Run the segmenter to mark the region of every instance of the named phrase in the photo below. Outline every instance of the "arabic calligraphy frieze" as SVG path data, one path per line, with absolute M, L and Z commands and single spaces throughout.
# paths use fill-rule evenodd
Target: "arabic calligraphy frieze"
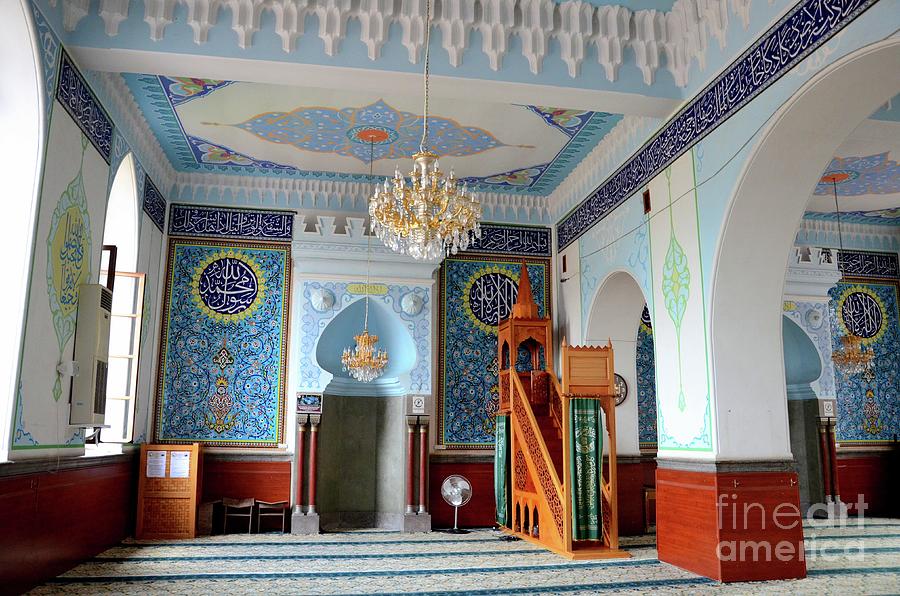
M 262 278 L 262 271 L 252 258 L 240 251 L 220 252 L 209 257 L 196 269 L 193 294 L 199 308 L 215 319 L 247 317 L 258 304 L 258 299 L 265 291 L 265 282 Z
M 496 320 L 507 315 L 516 298 L 521 264 L 520 260 L 465 255 L 446 259 L 440 268 L 439 344 L 438 423 L 437 441 L 450 449 L 492 448 L 494 443 L 494 416 L 499 406 Z M 528 258 L 526 262 L 534 298 L 541 316 L 550 311 L 550 259 Z M 522 348 L 517 356 L 517 361 L 528 360 L 528 353 Z
M 58 82 L 56 90 L 56 97 L 108 164 L 110 160 L 113 131 L 113 123 L 66 52 L 62 51 Z
M 148 215 L 159 230 L 164 231 L 166 205 L 166 201 L 148 175 L 145 174 L 144 180 L 143 209 Z
M 465 253 L 482 253 L 516 255 L 545 256 L 551 256 L 551 229 L 544 227 L 531 227 L 509 226 L 490 224 L 482 224 L 482 237 L 471 244 Z
M 563 249 L 623 202 L 697 142 L 734 114 L 877 1 L 873 0 L 802 0 L 712 82 L 706 87 L 654 136 L 558 225 L 558 247 Z
M 250 240 L 281 241 L 292 241 L 294 212 L 203 207 L 173 204 L 171 208 L 169 227 L 169 235 L 227 238 Z
M 896 279 L 900 276 L 900 266 L 898 266 L 898 256 L 894 253 L 887 253 L 839 250 L 839 269 L 846 275 L 851 276 Z
M 165 443 L 202 442 L 210 445 L 234 447 L 274 447 L 283 442 L 283 424 L 285 395 L 290 276 L 290 246 L 283 243 L 226 243 L 209 240 L 176 238 L 170 241 L 163 311 L 163 324 L 154 432 L 156 441 Z

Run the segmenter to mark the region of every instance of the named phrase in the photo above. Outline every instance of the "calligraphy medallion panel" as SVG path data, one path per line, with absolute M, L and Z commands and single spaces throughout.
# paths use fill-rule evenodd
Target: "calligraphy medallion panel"
M 492 448 L 494 443 L 494 417 L 499 405 L 497 350 L 497 322 L 509 316 L 517 297 L 521 261 L 514 257 L 468 256 L 446 258 L 441 268 L 439 390 L 438 401 L 439 423 L 438 441 L 451 449 Z M 550 311 L 549 260 L 530 257 L 526 260 L 534 299 L 542 317 Z
M 212 241 L 175 239 L 170 242 L 155 430 L 157 441 L 175 443 L 196 441 L 218 446 L 243 446 L 274 447 L 282 442 L 290 265 L 289 246 L 253 243 L 222 243 Z

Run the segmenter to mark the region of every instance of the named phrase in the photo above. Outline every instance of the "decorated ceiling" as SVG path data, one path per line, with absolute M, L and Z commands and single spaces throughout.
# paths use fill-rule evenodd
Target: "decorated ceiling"
M 416 96 L 366 93 L 218 80 L 136 74 L 122 75 L 172 165 L 179 171 L 367 182 L 370 158 L 375 176 L 391 176 L 399 166 L 405 175 L 410 166 L 409 157 L 419 149 L 423 122 L 421 98 Z M 570 110 L 563 107 L 492 103 L 474 99 L 466 102 L 432 99 L 428 122 L 430 130 L 427 148 L 440 155 L 443 169 L 454 169 L 462 179 L 480 191 L 548 196 L 623 116 L 599 111 Z
M 842 222 L 883 225 L 900 225 L 900 119 L 900 113 L 895 99 L 862 123 L 838 149 L 835 156 L 826 168 L 813 193 L 806 215 L 808 219 L 837 220 L 834 196 L 836 190 Z

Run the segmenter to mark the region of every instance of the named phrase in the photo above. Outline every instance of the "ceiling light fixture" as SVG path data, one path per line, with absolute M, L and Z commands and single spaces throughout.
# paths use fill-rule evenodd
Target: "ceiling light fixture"
M 368 383 L 381 376 L 388 362 L 388 356 L 385 350 L 375 348 L 379 337 L 368 333 L 369 292 L 371 260 L 371 227 L 367 236 L 367 265 L 365 289 L 365 306 L 364 331 L 354 337 L 356 344 L 354 348 L 348 347 L 344 349 L 341 360 L 343 372 L 348 372 L 354 379 L 364 383 Z M 370 178 L 372 178 L 375 139 L 370 131 L 368 140 L 370 141 Z
M 862 338 L 848 331 L 845 335 L 840 336 L 841 347 L 832 352 L 832 359 L 836 367 L 848 375 L 857 375 L 869 371 L 875 354 L 870 350 L 865 349 L 862 344 Z M 841 263 L 841 256 L 843 252 L 843 244 L 841 220 L 841 214 L 838 203 L 837 182 L 843 179 L 839 173 L 822 176 L 821 182 L 832 182 L 833 192 L 839 239 L 839 251 L 837 257 L 837 264 L 842 280 L 844 277 L 844 272 Z
M 481 205 L 464 183 L 460 186 L 452 170 L 447 177 L 439 168 L 438 155 L 427 149 L 429 127 L 428 116 L 429 100 L 431 0 L 426 0 L 423 131 L 419 151 L 412 156 L 414 164 L 408 179 L 397 169 L 392 180 L 385 180 L 383 187 L 377 187 L 369 203 L 369 212 L 375 233 L 382 242 L 393 251 L 408 255 L 415 259 L 436 259 L 466 249 L 473 240 L 481 237 L 480 219 L 482 214 Z

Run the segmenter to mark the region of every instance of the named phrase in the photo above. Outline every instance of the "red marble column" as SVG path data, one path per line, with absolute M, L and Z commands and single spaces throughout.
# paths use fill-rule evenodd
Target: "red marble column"
M 318 422 L 311 423 L 310 435 L 309 458 L 308 496 L 308 505 L 307 514 L 315 514 L 316 481 L 317 469 L 317 446 Z
M 296 449 L 297 453 L 297 470 L 296 475 L 297 481 L 295 511 L 302 512 L 303 502 L 303 494 L 302 490 L 303 486 L 304 466 L 304 454 L 305 422 L 298 423 L 297 440 L 297 445 Z
M 415 513 L 414 489 L 415 457 L 415 429 L 413 423 L 407 423 L 407 459 L 406 482 L 406 513 L 409 514 Z
M 828 438 L 828 421 L 819 419 L 818 427 L 820 440 L 821 461 L 824 489 L 826 500 L 833 495 L 831 476 L 831 453 Z
M 419 504 L 418 513 L 426 513 L 426 503 L 427 471 L 428 451 L 427 428 L 427 424 L 419 424 L 420 455 L 419 472 Z
M 832 420 L 828 425 L 828 437 L 831 465 L 831 474 L 833 493 L 835 502 L 840 502 L 840 493 L 838 471 L 838 462 L 836 452 L 835 424 Z

